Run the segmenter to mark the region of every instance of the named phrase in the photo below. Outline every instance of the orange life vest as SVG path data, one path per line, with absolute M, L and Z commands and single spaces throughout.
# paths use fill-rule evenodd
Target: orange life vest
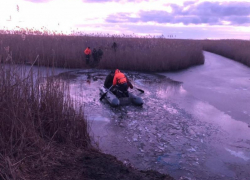
M 119 69 L 116 69 L 113 81 L 113 85 L 122 84 L 127 83 L 127 79 L 125 75 L 122 73 L 121 73 Z
M 88 48 L 86 48 L 84 52 L 86 56 L 87 55 L 90 55 L 91 54 L 91 50 Z

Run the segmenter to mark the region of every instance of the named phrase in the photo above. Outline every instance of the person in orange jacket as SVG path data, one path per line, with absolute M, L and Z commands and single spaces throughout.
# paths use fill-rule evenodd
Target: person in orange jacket
M 117 69 L 116 68 L 115 73 L 113 80 L 113 86 L 116 86 L 118 90 L 118 94 L 121 96 L 123 95 L 121 94 L 126 94 L 124 95 L 128 96 L 128 88 L 129 86 L 132 90 L 133 88 L 133 86 L 125 75 L 121 72 L 119 71 L 121 70 Z M 121 93 L 119 93 L 120 90 Z
M 86 59 L 86 64 L 89 64 L 90 57 L 91 53 L 91 51 L 90 47 L 87 47 L 84 52 Z

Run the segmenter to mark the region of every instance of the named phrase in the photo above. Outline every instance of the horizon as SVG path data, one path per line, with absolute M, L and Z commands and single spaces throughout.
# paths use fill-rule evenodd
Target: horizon
M 0 30 L 17 30 L 20 28 L 30 28 L 40 29 L 44 26 L 51 31 L 62 32 L 67 35 L 72 34 L 73 31 L 88 34 L 104 34 L 126 36 L 134 36 L 141 37 L 150 36 L 157 37 L 164 36 L 164 38 L 177 39 L 237 39 L 250 40 L 250 31 L 248 27 L 250 24 L 250 0 L 240 1 L 211 0 L 203 1 L 196 0 L 192 1 L 188 0 L 175 1 L 171 0 L 167 2 L 163 0 L 94 0 L 9 0 L 5 2 L 0 2 Z

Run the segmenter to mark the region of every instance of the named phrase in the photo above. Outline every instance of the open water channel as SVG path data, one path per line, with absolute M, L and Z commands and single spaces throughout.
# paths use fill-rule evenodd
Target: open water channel
M 134 86 L 144 90 L 144 95 L 135 89 L 131 90 L 134 94 L 141 96 L 145 104 L 141 107 L 131 105 L 113 108 L 104 100 L 99 102 L 99 87 L 103 85 L 105 78 L 109 71 L 92 69 L 84 70 L 58 70 L 57 77 L 69 82 L 71 97 L 84 105 L 84 113 L 90 124 L 90 134 L 93 139 L 93 144 L 105 153 L 112 154 L 125 163 L 139 169 L 151 169 L 168 174 L 177 179 L 199 180 L 208 179 L 245 180 L 250 179 L 250 68 L 236 62 L 208 52 L 204 52 L 205 64 L 187 69 L 179 72 L 170 73 L 152 74 L 126 71 L 127 76 L 131 79 Z

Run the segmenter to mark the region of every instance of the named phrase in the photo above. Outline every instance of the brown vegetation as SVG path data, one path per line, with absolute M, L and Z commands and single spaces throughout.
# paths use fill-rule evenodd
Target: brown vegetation
M 4 64 L 0 66 L 0 152 L 0 179 L 18 179 L 23 178 L 25 174 L 29 172 L 29 169 L 42 169 L 48 158 L 53 165 L 53 159 L 57 159 L 57 156 L 51 158 L 50 154 L 56 155 L 54 154 L 52 149 L 54 143 L 61 144 L 68 144 L 74 147 L 80 147 L 84 148 L 90 146 L 90 141 L 88 133 L 87 124 L 81 110 L 75 111 L 73 104 L 69 96 L 67 85 L 53 79 L 47 80 L 42 83 L 40 82 L 40 78 L 34 79 L 32 73 L 32 69 L 28 74 L 14 65 L 8 66 Z M 35 160 L 30 164 L 30 167 L 23 163 L 32 156 Z
M 204 40 L 206 41 L 202 41 L 203 47 L 204 50 L 221 55 L 225 57 L 229 58 L 242 63 L 250 67 L 250 41 L 244 40 Z
M 179 40 L 159 38 L 150 37 L 146 38 L 115 36 L 110 36 L 86 35 L 82 36 L 48 35 L 34 34 L 34 33 L 26 35 L 19 32 L 19 34 L 0 34 L 0 53 L 2 62 L 11 59 L 11 60 L 19 63 L 28 62 L 32 63 L 38 54 L 40 65 L 52 66 L 70 68 L 82 68 L 86 67 L 85 58 L 83 51 L 88 46 L 95 48 L 101 47 L 104 53 L 98 68 L 103 68 L 112 69 L 117 68 L 129 70 L 146 71 L 161 71 L 178 70 L 204 63 L 204 58 L 202 52 L 202 46 L 194 41 L 188 40 Z M 112 46 L 115 41 L 117 45 L 116 47 Z M 5 50 L 5 47 L 9 47 L 9 51 Z M 11 54 L 11 58 L 7 57 Z
M 101 67 L 114 69 L 116 68 L 132 70 L 141 71 L 167 71 L 180 70 L 194 65 L 203 64 L 204 62 L 204 57 L 202 51 L 202 47 L 194 41 L 188 40 L 179 40 L 156 38 L 116 38 L 116 40 L 118 47 L 116 51 L 113 49 L 108 49 L 106 54 L 106 59 L 101 62 Z

